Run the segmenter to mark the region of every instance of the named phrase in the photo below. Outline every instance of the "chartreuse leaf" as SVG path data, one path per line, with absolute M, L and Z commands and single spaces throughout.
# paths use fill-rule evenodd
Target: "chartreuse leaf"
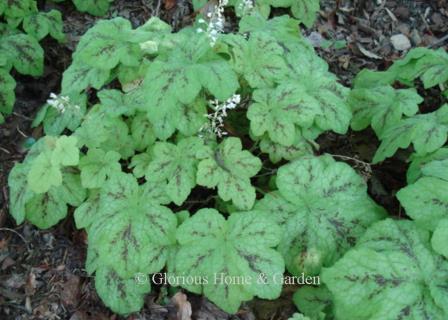
M 46 140 L 51 144 L 44 150 L 31 162 L 28 177 L 29 188 L 36 193 L 45 193 L 52 187 L 56 187 L 62 184 L 62 167 L 67 166 L 73 166 L 78 164 L 79 160 L 79 150 L 76 145 L 78 140 L 74 137 L 61 136 L 59 139 L 49 138 Z
M 37 12 L 36 14 L 30 15 L 25 17 L 23 23 L 23 27 L 26 33 L 34 37 L 39 41 L 49 34 L 55 39 L 61 42 L 64 41 L 65 37 L 63 30 L 63 24 L 62 17 L 60 12 L 56 10 L 52 10 L 48 12 Z
M 423 175 L 422 169 L 428 164 L 432 162 L 441 163 L 445 163 L 448 158 L 448 148 L 441 148 L 436 151 L 432 153 L 427 155 L 421 156 L 414 154 L 411 157 L 411 163 L 408 169 L 407 174 L 407 180 L 408 184 L 414 183 L 415 181 Z M 436 177 L 440 175 L 439 173 Z M 428 175 L 431 176 L 431 174 Z
M 307 28 L 311 27 L 316 19 L 316 15 L 320 8 L 319 4 L 319 0 L 290 0 L 291 6 L 291 11 L 294 17 L 298 18 Z M 280 7 L 283 7 L 285 5 L 282 5 L 283 0 L 274 0 L 273 6 L 275 6 L 275 2 L 278 1 L 280 2 Z
M 407 119 L 403 119 L 388 127 L 380 137 L 381 143 L 374 157 L 373 162 L 378 163 L 391 156 L 400 148 L 407 148 L 412 142 L 417 155 L 424 155 L 435 151 L 444 145 L 447 139 L 448 131 L 448 105 L 446 104 L 433 113 L 416 115 Z
M 241 35 L 229 35 L 223 38 L 225 42 L 230 46 L 231 50 L 233 66 L 237 73 L 244 77 L 252 88 L 260 88 L 271 87 L 276 83 L 285 78 L 288 72 L 286 63 L 283 57 L 283 49 L 276 41 L 274 37 L 266 33 L 253 33 L 248 40 Z
M 288 270 L 293 274 L 297 275 L 303 273 L 311 275 L 318 274 L 322 267 L 331 265 L 346 252 L 349 248 L 353 246 L 368 226 L 383 216 L 383 210 L 379 207 L 368 197 L 366 184 L 348 164 L 334 161 L 330 156 L 315 157 L 307 156 L 281 167 L 278 171 L 276 182 L 280 191 L 267 194 L 265 198 L 257 202 L 255 209 L 267 212 L 272 218 L 283 226 L 283 237 L 277 249 L 283 254 Z
M 120 314 L 127 314 L 139 311 L 144 304 L 144 296 L 151 291 L 150 281 L 144 281 L 141 283 L 137 282 L 134 277 L 127 279 L 121 278 L 113 269 L 101 267 L 97 271 L 95 277 L 95 287 L 99 296 L 105 304 L 113 311 Z
M 260 150 L 265 153 L 269 153 L 269 158 L 273 163 L 277 163 L 283 159 L 288 160 L 293 160 L 298 158 L 304 155 L 312 154 L 312 148 L 310 144 L 302 137 L 296 136 L 291 146 L 285 146 L 279 143 L 276 143 L 270 140 L 267 136 L 263 136 L 260 142 Z
M 93 15 L 98 16 L 102 16 L 106 14 L 108 10 L 110 5 L 113 1 L 114 0 L 73 0 L 73 2 L 78 10 L 82 12 L 86 12 Z
M 16 84 L 15 80 L 10 75 L 8 71 L 0 67 L 0 114 L 9 115 L 12 111 L 15 99 L 15 93 L 14 91 Z
M 4 5 L 3 13 L 7 20 L 10 25 L 11 23 L 13 27 L 17 27 L 19 25 L 23 18 L 37 12 L 37 4 L 35 0 L 10 0 L 1 2 L 5 4 Z
M 247 115 L 251 122 L 251 127 L 252 133 L 256 136 L 262 136 L 266 131 L 273 142 L 286 146 L 290 146 L 297 140 L 297 136 L 311 136 L 306 130 L 315 124 L 323 130 L 332 130 L 339 133 L 344 133 L 347 131 L 351 116 L 351 112 L 342 97 L 338 97 L 333 90 L 332 85 L 328 86 L 324 84 L 326 80 L 322 79 L 322 81 L 315 80 L 309 84 L 303 83 L 295 83 L 283 84 L 273 89 L 259 89 L 254 92 L 254 97 L 255 103 L 250 106 Z
M 123 279 L 129 279 L 139 272 L 147 274 L 160 271 L 164 267 L 168 254 L 169 247 L 175 243 L 175 230 L 177 223 L 175 216 L 169 209 L 158 204 L 152 199 L 145 195 L 143 187 L 138 185 L 137 181 L 132 175 L 119 172 L 113 175 L 108 179 L 101 190 L 99 212 L 94 212 L 95 216 L 88 230 L 89 240 L 89 255 L 96 255 L 95 259 L 87 264 L 87 270 L 92 273 L 98 266 L 111 268 Z
M 408 53 L 404 59 L 395 62 L 388 71 L 395 76 L 397 80 L 406 83 L 412 83 L 417 78 L 421 78 L 421 79 L 426 90 L 437 85 L 446 83 L 448 80 L 448 55 L 444 49 L 433 50 L 425 48 L 415 48 Z
M 153 149 L 153 158 L 146 169 L 146 181 L 156 183 L 160 186 L 158 187 L 164 189 L 167 196 L 177 205 L 181 205 L 186 199 L 190 193 L 191 189 L 196 185 L 196 174 L 199 161 L 197 154 L 205 148 L 203 140 L 197 137 L 192 137 L 181 139 L 177 145 L 166 142 L 157 142 Z
M 72 92 L 81 92 L 88 87 L 92 87 L 96 89 L 99 89 L 108 82 L 110 75 L 110 70 L 93 67 L 79 60 L 76 60 L 64 71 L 62 81 L 62 93 L 65 94 Z
M 189 128 L 185 118 L 194 117 L 194 127 L 198 129 L 198 122 L 203 125 L 204 121 L 203 113 L 187 111 L 193 109 L 199 110 L 195 107 L 191 108 L 190 105 L 202 104 L 201 112 L 205 111 L 203 100 L 198 98 L 201 89 L 205 89 L 217 99 L 223 101 L 230 97 L 239 86 L 237 77 L 229 62 L 213 51 L 206 36 L 195 32 L 189 29 L 179 32 L 178 37 L 190 38 L 178 43 L 165 54 L 158 56 L 154 62 L 150 65 L 141 88 L 132 93 L 131 97 L 134 103 L 143 107 L 154 127 L 157 136 L 161 139 L 166 139 L 174 132 L 175 128 L 185 131 Z M 177 124 L 177 118 L 182 119 L 183 123 Z
M 353 118 L 350 126 L 355 130 L 362 130 L 371 125 L 378 137 L 381 136 L 386 128 L 397 123 L 402 119 L 403 115 L 409 116 L 413 116 L 419 111 L 418 106 L 424 99 L 417 93 L 415 89 L 403 89 L 397 90 L 390 86 L 380 86 L 372 88 L 356 88 L 350 92 L 348 100 L 353 112 Z
M 440 221 L 438 225 L 434 231 L 431 241 L 432 246 L 435 251 L 440 254 L 448 258 L 448 245 L 447 247 L 448 241 L 448 219 L 444 219 Z
M 293 300 L 298 309 L 305 315 L 315 320 L 322 320 L 332 318 L 330 315 L 332 314 L 332 297 L 330 291 L 324 285 L 320 284 L 321 285 L 313 287 L 309 286 L 304 286 L 298 289 L 293 296 Z
M 0 55 L 5 55 L 8 60 L 18 72 L 25 75 L 38 76 L 43 73 L 43 67 L 44 53 L 36 39 L 29 35 L 18 33 L 20 34 L 11 34 L 2 36 L 0 43 Z
M 280 295 L 282 283 L 274 280 L 284 272 L 284 264 L 281 255 L 273 249 L 279 242 L 281 232 L 280 228 L 263 215 L 256 212 L 234 213 L 227 220 L 217 211 L 213 209 L 201 209 L 192 217 L 187 219 L 178 229 L 177 237 L 180 247 L 176 255 L 175 275 L 206 278 L 207 282 L 198 285 L 180 284 L 189 291 L 203 294 L 225 311 L 235 313 L 238 309 L 242 301 L 251 300 L 255 295 L 267 299 L 274 299 Z M 246 279 L 241 283 L 220 281 L 231 277 L 235 279 Z M 260 277 L 266 280 L 260 281 Z
M 365 319 L 377 320 L 400 319 L 444 319 L 448 317 L 447 290 L 445 285 L 448 274 L 448 265 L 446 261 L 432 252 L 430 248 L 428 232 L 418 229 L 412 221 L 395 221 L 387 219 L 372 226 L 359 241 L 356 247 L 350 251 L 330 268 L 322 270 L 322 280 L 328 287 L 334 297 L 335 313 L 336 319 L 354 320 Z
M 132 42 L 134 38 L 131 24 L 128 20 L 118 17 L 110 20 L 101 20 L 95 26 L 88 30 L 81 39 L 73 56 L 74 61 L 80 61 L 92 67 L 107 70 L 114 69 L 119 63 L 129 66 L 138 66 L 142 57 L 142 53 L 138 43 Z
M 11 215 L 15 218 L 17 224 L 21 224 L 25 218 L 25 206 L 28 201 L 33 197 L 33 193 L 28 187 L 27 177 L 28 169 L 28 165 L 19 163 L 14 166 L 10 173 L 8 178 L 8 182 L 10 198 L 10 206 L 9 206 Z
M 89 149 L 87 155 L 82 158 L 79 163 L 79 168 L 81 171 L 81 179 L 82 185 L 86 188 L 100 188 L 105 182 L 107 177 L 109 177 L 115 173 L 121 171 L 121 166 L 119 162 L 120 158 L 121 158 L 120 154 L 114 151 L 110 151 L 106 152 L 100 149 L 95 148 L 93 149 Z
M 26 205 L 26 219 L 40 228 L 48 228 L 56 224 L 61 220 L 67 216 L 67 204 L 74 206 L 79 206 L 83 201 L 86 195 L 85 190 L 81 185 L 79 175 L 69 172 L 63 173 L 63 181 L 61 185 L 57 187 L 52 187 L 48 192 L 35 195 Z
M 255 199 L 255 188 L 251 185 L 250 178 L 254 176 L 261 168 L 261 161 L 248 151 L 242 149 L 242 145 L 240 139 L 232 137 L 224 140 L 219 145 L 216 150 L 208 152 L 207 156 L 199 163 L 197 175 L 197 183 L 208 188 L 218 187 L 218 195 L 225 201 L 231 200 L 237 208 L 245 210 L 249 209 L 253 206 Z
M 131 125 L 131 135 L 135 143 L 136 150 L 140 151 L 144 150 L 150 146 L 155 142 L 156 138 L 152 125 L 145 113 L 139 113 L 134 116 Z
M 84 145 L 90 148 L 99 148 L 105 151 L 114 151 L 119 153 L 123 159 L 131 157 L 135 153 L 134 141 L 130 134 L 128 125 L 123 121 L 122 117 L 113 115 L 114 112 L 109 112 L 108 108 L 103 105 L 95 105 L 86 116 L 80 127 L 75 131 L 75 135 L 78 139 L 80 145 Z

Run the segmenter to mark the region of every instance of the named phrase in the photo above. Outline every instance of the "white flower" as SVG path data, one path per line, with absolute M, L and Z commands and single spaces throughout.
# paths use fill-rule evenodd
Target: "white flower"
M 64 113 L 67 109 L 72 108 L 79 112 L 80 108 L 78 105 L 71 104 L 70 99 L 68 96 L 59 96 L 54 93 L 50 93 L 50 99 L 47 100 L 47 104 L 56 109 L 59 113 Z
M 199 136 L 203 136 L 203 133 L 206 132 L 216 135 L 220 138 L 228 134 L 224 130 L 224 118 L 227 117 L 227 110 L 235 109 L 240 102 L 241 98 L 239 94 L 234 94 L 233 96 L 221 104 L 217 99 L 209 101 L 210 106 L 215 111 L 211 114 L 203 115 L 211 121 L 199 129 Z

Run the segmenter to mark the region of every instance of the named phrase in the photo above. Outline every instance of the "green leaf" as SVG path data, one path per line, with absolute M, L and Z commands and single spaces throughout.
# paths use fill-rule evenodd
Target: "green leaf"
M 146 152 L 138 154 L 137 154 L 132 157 L 131 162 L 128 168 L 132 168 L 132 171 L 135 177 L 138 178 L 144 177 L 148 166 L 151 161 L 151 156 Z
M 261 168 L 261 161 L 248 151 L 242 149 L 241 141 L 237 138 L 232 137 L 223 140 L 215 151 L 208 154 L 206 158 L 199 163 L 197 175 L 197 184 L 210 188 L 217 187 L 219 196 L 225 201 L 231 200 L 237 208 L 245 210 L 252 208 L 255 200 L 255 188 L 251 185 L 250 178 L 254 176 Z
M 294 313 L 288 320 L 311 320 L 310 318 L 305 316 L 302 314 L 298 313 Z
M 87 88 L 92 87 L 99 90 L 104 85 L 109 81 L 110 71 L 106 69 L 96 68 L 79 61 L 75 61 L 64 71 L 62 81 L 62 93 L 66 94 L 72 92 L 81 92 Z
M 76 166 L 79 162 L 79 149 L 77 146 L 77 138 L 72 136 L 61 136 L 56 142 L 55 148 L 53 152 L 51 161 L 54 165 L 71 166 Z
M 294 17 L 298 18 L 306 27 L 310 28 L 313 24 L 316 19 L 316 14 L 320 8 L 319 4 L 319 0 L 299 0 L 297 1 L 291 1 L 291 11 Z
M 75 210 L 74 215 L 75 222 L 78 229 L 82 229 L 83 228 L 88 229 L 92 224 L 95 221 L 96 215 L 99 212 L 101 204 L 101 192 L 98 188 L 89 190 L 89 195 L 86 201 L 84 202 Z
M 80 125 L 86 112 L 87 98 L 86 94 L 72 93 L 65 97 L 67 97 L 70 101 L 62 103 L 64 106 L 64 110 L 59 110 L 47 104 L 43 108 L 43 120 L 44 130 L 47 135 L 60 135 L 66 129 L 73 131 Z M 37 126 L 39 122 L 35 119 L 32 126 Z
M 25 17 L 23 23 L 23 27 L 26 33 L 32 36 L 39 41 L 49 34 L 55 39 L 61 42 L 65 40 L 65 36 L 63 32 L 63 24 L 62 17 L 60 12 L 56 10 L 52 10 L 48 12 L 37 12 L 36 14 L 30 15 Z
M 175 231 L 177 224 L 175 216 L 168 208 L 159 205 L 147 197 L 132 175 L 121 173 L 117 173 L 108 179 L 101 191 L 101 203 L 99 211 L 95 213 L 96 217 L 88 230 L 89 238 L 89 249 L 90 255 L 96 252 L 97 258 L 90 262 L 87 267 L 90 273 L 97 266 L 112 268 L 119 276 L 125 279 L 132 277 L 138 272 L 149 273 L 159 272 L 164 266 L 168 255 L 168 249 L 175 243 Z
M 406 148 L 412 143 L 417 154 L 424 155 L 435 151 L 444 145 L 447 139 L 448 131 L 448 105 L 444 105 L 438 110 L 434 112 L 426 114 L 416 115 L 410 118 L 404 119 L 388 127 L 380 137 L 382 142 L 373 159 L 373 163 L 378 163 L 391 156 L 400 148 Z
M 414 154 L 411 157 L 411 163 L 408 169 L 407 174 L 407 180 L 408 184 L 414 183 L 417 179 L 423 176 L 422 168 L 423 168 L 432 161 L 445 163 L 448 158 L 448 148 L 441 148 L 433 153 L 427 155 L 421 156 Z M 439 176 L 440 172 L 437 176 L 435 177 Z
M 140 63 L 142 55 L 141 50 L 138 44 L 131 42 L 133 38 L 133 30 L 130 22 L 124 18 L 118 17 L 110 20 L 101 20 L 93 27 L 87 31 L 81 39 L 73 56 L 74 61 L 80 61 L 92 67 L 107 70 L 114 69 L 119 63 L 129 66 L 136 66 Z
M 27 176 L 29 168 L 26 164 L 16 164 L 11 171 L 8 177 L 8 182 L 10 198 L 10 204 L 9 206 L 11 215 L 13 216 L 17 224 L 20 224 L 24 221 L 26 213 L 25 212 L 25 207 L 26 203 L 30 200 L 34 193 L 29 189 L 27 180 Z
M 448 193 L 445 191 L 448 190 L 448 181 L 432 177 L 422 177 L 414 183 L 409 185 L 402 189 L 396 194 L 402 206 L 406 209 L 406 214 L 417 222 L 419 226 L 429 230 L 434 230 L 437 226 L 440 220 L 448 218 Z
M 356 88 L 350 92 L 349 103 L 353 112 L 353 118 L 350 126 L 355 130 L 362 130 L 371 125 L 378 137 L 381 136 L 388 127 L 395 124 L 401 120 L 403 115 L 412 116 L 419 112 L 418 105 L 423 102 L 423 98 L 419 95 L 415 89 L 405 89 L 397 90 L 389 86 L 380 86 L 372 88 Z
M 445 159 L 441 160 L 436 160 L 432 161 L 429 163 L 425 164 L 422 168 L 422 172 L 425 176 L 429 176 L 439 178 L 448 182 L 448 159 Z
M 138 283 L 133 277 L 122 279 L 113 269 L 101 267 L 103 268 L 98 269 L 95 276 L 95 287 L 100 297 L 105 304 L 107 306 L 114 312 L 121 314 L 127 314 L 138 311 L 143 307 L 145 294 L 151 291 L 150 281 L 146 281 L 142 283 Z
M 99 188 L 106 182 L 106 178 L 111 176 L 115 173 L 121 171 L 121 166 L 119 162 L 120 158 L 121 158 L 120 154 L 114 151 L 110 151 L 106 152 L 100 149 L 93 148 L 95 149 L 89 149 L 87 155 L 82 158 L 79 163 L 79 168 L 81 171 L 81 179 L 83 187 L 88 188 Z
M 146 181 L 157 183 L 165 190 L 167 196 L 177 205 L 181 205 L 186 199 L 190 193 L 192 188 L 196 185 L 196 176 L 198 161 L 197 155 L 204 147 L 204 143 L 202 139 L 196 137 L 184 138 L 176 145 L 170 143 L 160 142 L 156 143 L 153 150 L 153 158 L 146 169 Z
M 37 12 L 36 0 L 9 0 L 7 1 L 1 1 L 5 3 L 4 11 L 4 15 L 7 19 L 10 24 L 12 20 L 18 20 L 16 27 L 20 23 L 23 18 L 29 15 Z
M 326 314 L 328 315 L 332 314 L 332 296 L 328 289 L 324 285 L 320 284 L 321 285 L 316 287 L 306 286 L 302 287 L 297 290 L 294 295 L 293 298 L 294 303 L 301 312 L 312 319 L 319 320 L 323 320 L 327 319 Z
M 361 177 L 347 164 L 335 161 L 329 156 L 317 157 L 307 156 L 279 168 L 276 181 L 279 191 L 269 194 L 255 205 L 255 209 L 267 212 L 272 218 L 283 226 L 283 236 L 278 249 L 284 256 L 287 268 L 293 274 L 298 275 L 302 273 L 311 275 L 318 274 L 322 266 L 330 266 L 349 249 L 353 246 L 368 226 L 383 216 L 383 210 L 375 204 L 367 195 L 367 186 Z
M 285 146 L 279 143 L 275 143 L 265 136 L 260 142 L 260 150 L 265 153 L 269 153 L 269 158 L 273 163 L 277 163 L 283 159 L 288 160 L 293 160 L 298 158 L 304 155 L 312 154 L 312 148 L 310 144 L 305 140 L 301 137 L 297 136 L 291 146 Z
M 85 197 L 85 191 L 81 185 L 79 176 L 69 173 L 65 173 L 63 176 L 63 183 L 59 186 L 50 188 L 47 192 L 34 195 L 26 204 L 25 210 L 26 214 L 26 219 L 38 227 L 44 229 L 49 228 L 56 224 L 61 220 L 67 216 L 67 204 L 76 206 L 81 204 Z
M 131 135 L 135 143 L 136 150 L 140 151 L 144 150 L 153 145 L 156 139 L 152 125 L 145 113 L 137 113 L 134 117 L 131 124 Z
M 9 115 L 12 111 L 15 99 L 15 94 L 14 90 L 16 85 L 16 83 L 13 77 L 11 77 L 8 71 L 0 67 L 0 114 Z
M 28 183 L 30 188 L 33 192 L 41 194 L 47 192 L 52 186 L 56 187 L 62 185 L 62 173 L 58 165 L 53 164 L 52 157 L 51 153 L 42 153 L 34 160 L 32 165 L 28 174 Z
M 86 12 L 93 15 L 98 16 L 102 16 L 106 14 L 108 10 L 110 5 L 113 1 L 114 0 L 73 0 L 73 2 L 78 10 L 82 12 Z
M 225 38 L 225 42 L 230 45 L 231 49 L 233 66 L 237 73 L 243 76 L 252 88 L 260 88 L 271 87 L 286 77 L 288 70 L 283 55 L 283 50 L 281 46 L 277 44 L 274 37 L 264 33 L 254 33 L 247 41 L 243 36 L 235 35 L 230 35 Z
M 31 36 L 24 34 L 13 34 L 9 35 L 1 36 L 0 49 L 0 54 L 5 54 L 16 70 L 22 74 L 34 76 L 39 76 L 43 74 L 44 54 L 43 50 L 37 41 Z
M 185 284 L 181 286 L 193 292 L 202 293 L 226 312 L 235 313 L 238 309 L 242 301 L 250 300 L 255 295 L 265 299 L 275 299 L 281 294 L 281 281 L 274 280 L 283 273 L 284 267 L 283 260 L 278 252 L 272 249 L 277 245 L 280 238 L 280 228 L 258 212 L 234 213 L 226 220 L 215 209 L 201 209 L 193 217 L 186 220 L 178 229 L 177 237 L 180 247 L 176 257 L 176 263 L 175 274 L 182 276 L 196 276 L 209 279 L 201 285 L 191 285 Z M 221 283 L 221 277 L 238 277 L 246 279 L 244 284 L 237 284 Z M 266 275 L 266 283 L 259 282 L 260 274 Z
M 439 256 L 434 255 L 429 246 L 429 233 L 419 230 L 411 221 L 395 221 L 388 219 L 372 226 L 360 240 L 356 248 L 347 253 L 343 258 L 330 268 L 323 271 L 322 279 L 333 295 L 334 299 L 336 319 L 354 320 L 365 319 L 379 319 L 383 320 L 404 318 L 411 319 L 443 319 L 448 316 L 447 289 L 443 285 L 448 274 L 448 263 Z
M 167 139 L 177 127 L 184 133 L 188 133 L 188 124 L 192 122 L 195 129 L 200 127 L 204 122 L 203 112 L 205 111 L 203 99 L 198 98 L 201 89 L 205 89 L 220 101 L 224 101 L 232 95 L 239 86 L 237 78 L 229 63 L 213 51 L 205 36 L 194 33 L 181 32 L 181 36 L 189 35 L 194 39 L 177 44 L 167 56 L 163 55 L 159 56 L 150 66 L 141 88 L 133 93 L 133 99 L 135 104 L 140 106 L 142 110 L 148 112 L 148 116 L 153 125 L 157 136 L 161 139 Z M 181 123 L 177 123 L 176 119 L 180 119 Z
M 448 257 L 448 219 L 444 219 L 439 222 L 439 223 L 437 227 L 434 231 L 431 241 L 432 246 L 434 250 L 438 253 L 442 255 L 446 258 Z

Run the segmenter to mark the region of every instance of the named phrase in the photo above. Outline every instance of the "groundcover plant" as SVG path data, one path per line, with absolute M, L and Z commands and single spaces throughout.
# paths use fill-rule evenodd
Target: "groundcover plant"
M 172 280 L 171 285 L 205 296 L 226 312 L 237 313 L 242 302 L 255 298 L 278 299 L 282 290 L 284 276 L 321 276 L 318 284 L 300 287 L 293 298 L 300 312 L 291 319 L 448 319 L 448 167 L 448 105 L 440 105 L 435 111 L 423 113 L 418 110 L 423 100 L 415 88 L 418 81 L 426 88 L 446 88 L 448 77 L 448 55 L 444 50 L 414 49 L 384 72 L 361 71 L 351 88 L 344 87 L 299 31 L 299 24 L 311 25 L 318 6 L 317 0 L 252 2 L 243 1 L 219 2 L 214 11 L 199 17 L 193 25 L 174 33 L 169 25 L 155 17 L 135 29 L 124 17 L 99 21 L 83 35 L 63 76 L 60 95 L 54 95 L 35 117 L 34 126 L 42 125 L 45 135 L 32 146 L 22 163 L 17 163 L 9 175 L 10 211 L 18 224 L 26 220 L 40 228 L 52 228 L 74 210 L 75 225 L 88 233 L 87 272 L 95 277 L 95 288 L 106 305 L 116 313 L 128 314 L 142 309 L 145 295 L 152 290 L 152 281 L 136 281 L 138 275 L 166 274 Z M 395 219 L 369 197 L 365 180 L 349 165 L 319 151 L 317 136 L 329 131 L 342 134 L 371 127 L 381 142 L 372 162 L 378 163 L 407 147 L 409 154 L 408 185 L 396 194 L 409 219 Z M 233 6 L 240 19 L 236 30 L 224 33 L 223 6 Z M 268 18 L 270 7 L 290 7 L 292 14 Z M 8 95 L 12 87 L 1 86 Z M 191 205 L 200 197 L 199 205 Z

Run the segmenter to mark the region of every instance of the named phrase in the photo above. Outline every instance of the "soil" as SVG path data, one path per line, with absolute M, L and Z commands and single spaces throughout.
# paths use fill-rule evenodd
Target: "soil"
M 43 41 L 46 57 L 45 76 L 36 78 L 14 75 L 17 82 L 16 94 L 17 98 L 13 113 L 0 128 L 0 319 L 68 319 L 72 320 L 109 319 L 175 319 L 178 306 L 172 298 L 174 293 L 168 287 L 158 287 L 147 298 L 142 312 L 124 318 L 110 312 L 102 303 L 95 292 L 93 280 L 84 271 L 87 238 L 85 232 L 75 228 L 72 216 L 49 230 L 40 230 L 27 223 L 17 226 L 8 213 L 8 199 L 7 176 L 14 163 L 23 160 L 30 139 L 38 139 L 42 134 L 41 128 L 31 128 L 32 120 L 51 92 L 58 92 L 62 73 L 71 62 L 71 54 L 81 35 L 99 19 L 76 11 L 69 0 L 58 5 L 43 1 L 38 1 L 42 9 L 58 8 L 63 14 L 68 42 L 62 45 L 52 40 Z M 302 32 L 313 41 L 319 54 L 329 63 L 331 71 L 338 75 L 342 83 L 349 86 L 357 73 L 364 68 L 383 70 L 404 54 L 393 47 L 390 37 L 401 33 L 411 41 L 412 46 L 441 47 L 447 48 L 448 40 L 441 41 L 448 32 L 448 0 L 394 0 L 349 0 L 323 0 L 318 20 L 313 28 Z M 402 150 L 394 157 L 378 165 L 371 165 L 370 161 L 379 143 L 371 129 L 342 135 L 328 133 L 319 138 L 320 152 L 329 153 L 353 166 L 368 181 L 369 192 L 373 198 L 393 215 L 403 215 L 394 195 L 405 184 L 407 150 Z M 295 288 L 286 287 L 280 298 L 274 301 L 254 300 L 243 305 L 239 313 L 232 316 L 221 311 L 205 298 L 186 293 L 193 310 L 193 319 L 286 319 L 296 310 L 290 299 Z M 122 16 L 129 19 L 135 27 L 140 25 L 152 16 L 158 16 L 178 29 L 191 22 L 193 13 L 192 6 L 188 0 L 119 0 L 114 2 L 106 17 Z M 430 112 L 443 103 L 438 92 L 422 92 L 426 99 L 421 111 Z

